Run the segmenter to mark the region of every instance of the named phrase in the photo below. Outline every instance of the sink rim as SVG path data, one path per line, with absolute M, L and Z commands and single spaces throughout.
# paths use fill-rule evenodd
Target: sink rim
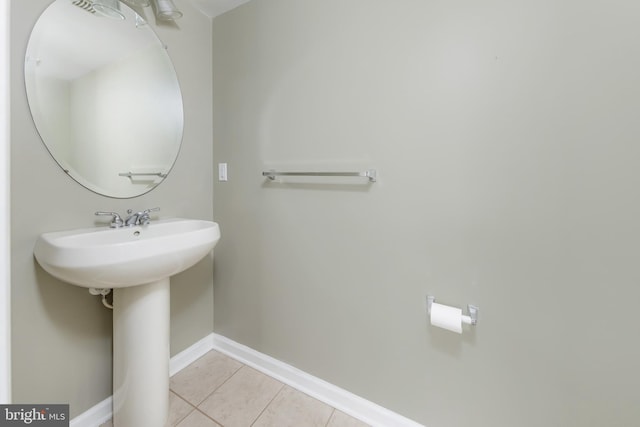
M 34 255 L 39 265 L 51 275 L 61 280 L 74 285 L 89 288 L 117 288 L 141 285 L 172 276 L 189 268 L 201 260 L 215 247 L 221 236 L 219 225 L 215 222 L 206 220 L 179 218 L 168 218 L 155 221 L 148 225 L 116 228 L 102 227 L 91 227 L 42 233 L 38 238 L 34 250 Z M 93 237 L 98 242 L 90 242 Z

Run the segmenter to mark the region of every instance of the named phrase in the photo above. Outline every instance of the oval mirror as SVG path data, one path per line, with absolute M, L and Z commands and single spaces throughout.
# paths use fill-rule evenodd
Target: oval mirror
M 129 7 L 116 1 L 120 14 L 108 16 L 95 11 L 90 0 L 56 0 L 42 13 L 34 27 L 27 48 L 25 62 L 25 76 L 27 96 L 32 116 L 38 131 L 49 152 L 66 173 L 80 184 L 97 193 L 116 198 L 130 198 L 149 192 L 166 177 L 175 162 L 181 143 L 183 128 L 183 104 L 176 73 L 164 46 L 144 19 Z

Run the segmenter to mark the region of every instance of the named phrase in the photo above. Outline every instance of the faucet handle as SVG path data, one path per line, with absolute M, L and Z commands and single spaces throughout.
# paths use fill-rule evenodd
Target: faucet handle
M 98 216 L 104 215 L 108 215 L 112 216 L 112 220 L 110 224 L 110 228 L 118 228 L 123 226 L 124 222 L 123 220 L 118 213 L 114 212 L 108 212 L 98 211 L 94 214 Z
M 139 225 L 146 225 L 150 223 L 150 218 L 149 213 L 151 212 L 158 211 L 161 209 L 158 207 L 154 208 L 152 208 L 144 210 L 139 217 L 138 220 Z

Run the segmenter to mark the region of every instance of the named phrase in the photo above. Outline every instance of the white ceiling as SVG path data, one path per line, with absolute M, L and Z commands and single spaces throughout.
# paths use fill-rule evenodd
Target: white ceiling
M 206 15 L 212 18 L 224 13 L 241 5 L 251 0 L 191 0 L 196 7 L 202 12 Z
M 106 63 L 110 63 L 136 50 L 140 50 L 153 43 L 159 43 L 153 32 L 147 31 L 152 37 L 142 37 L 140 29 L 134 24 L 134 11 L 126 7 L 121 8 L 122 12 L 128 16 L 127 21 L 131 25 L 124 25 L 125 21 L 99 18 L 97 19 L 69 1 L 53 2 L 43 14 L 34 28 L 36 36 L 32 36 L 27 52 L 27 58 L 36 61 L 32 65 L 37 65 L 39 74 L 64 79 L 74 79 Z M 195 7 L 207 16 L 214 18 L 251 0 L 190 0 Z M 117 27 L 117 31 L 113 31 L 113 25 L 122 24 Z M 60 31 L 61 26 L 70 31 Z M 94 47 L 101 46 L 99 50 Z

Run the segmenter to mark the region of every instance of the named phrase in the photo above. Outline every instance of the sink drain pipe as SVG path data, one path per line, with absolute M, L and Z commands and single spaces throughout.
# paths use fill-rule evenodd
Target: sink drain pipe
M 106 307 L 110 309 L 113 309 L 113 305 L 108 303 L 106 299 L 106 296 L 110 293 L 111 293 L 112 289 L 100 288 L 89 288 L 89 290 L 90 294 L 95 295 L 101 295 L 102 297 L 102 304 Z

